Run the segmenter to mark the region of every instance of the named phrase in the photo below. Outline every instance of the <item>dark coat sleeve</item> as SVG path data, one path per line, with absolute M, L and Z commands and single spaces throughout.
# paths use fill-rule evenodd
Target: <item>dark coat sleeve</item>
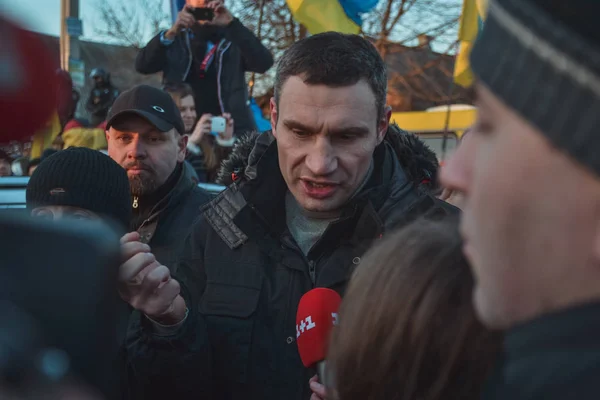
M 160 336 L 155 333 L 148 318 L 135 311 L 132 316 L 125 345 L 127 372 L 126 382 L 122 397 L 129 400 L 200 399 L 212 399 L 212 357 L 206 322 L 194 306 L 203 292 L 206 285 L 206 279 L 202 265 L 202 257 L 203 251 L 199 242 L 198 233 L 207 223 L 200 217 L 195 224 L 192 232 L 186 241 L 182 255 L 177 268 L 178 274 L 175 278 L 181 283 L 181 293 L 190 309 L 184 325 L 174 334 L 169 336 Z
M 272 54 L 251 31 L 244 26 L 236 17 L 225 31 L 225 37 L 239 48 L 241 52 L 245 71 L 260 73 L 264 73 L 273 65 L 274 61 Z
M 163 71 L 167 61 L 167 46 L 163 45 L 160 40 L 160 33 L 159 33 L 149 41 L 149 42 L 144 48 L 140 50 L 136 58 L 135 64 L 135 68 L 138 73 L 145 74 L 151 74 Z
M 94 91 L 93 88 L 90 94 L 87 99 L 85 107 L 88 112 L 92 114 L 94 114 L 97 110 L 97 105 L 93 103 L 94 95 Z

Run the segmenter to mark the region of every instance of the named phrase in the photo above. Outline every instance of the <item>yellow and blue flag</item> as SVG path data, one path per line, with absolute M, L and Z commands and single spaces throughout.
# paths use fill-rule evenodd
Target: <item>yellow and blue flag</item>
M 344 33 L 359 34 L 362 24 L 361 14 L 371 11 L 377 4 L 378 0 L 286 0 L 287 4 L 296 20 L 305 26 L 310 34 L 315 34 L 328 31 L 335 31 Z
M 463 7 L 460 22 L 459 33 L 458 38 L 460 42 L 460 47 L 456 57 L 454 75 L 454 80 L 456 84 L 465 87 L 469 87 L 473 84 L 474 78 L 472 71 L 471 71 L 469 58 L 471 50 L 479 33 L 482 29 L 487 14 L 488 0 L 463 0 Z

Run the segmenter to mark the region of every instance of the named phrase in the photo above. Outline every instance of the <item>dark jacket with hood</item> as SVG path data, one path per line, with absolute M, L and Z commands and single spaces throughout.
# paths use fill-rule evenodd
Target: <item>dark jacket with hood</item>
M 298 303 L 303 294 L 316 287 L 330 288 L 343 294 L 349 279 L 367 249 L 384 234 L 422 215 L 439 218 L 456 211 L 420 190 L 422 174 L 435 176 L 435 171 L 419 171 L 420 160 L 416 149 L 404 147 L 410 140 L 391 136 L 405 134 L 392 127 L 388 133 L 389 138 L 375 149 L 372 174 L 364 187 L 344 209 L 340 218 L 331 224 L 306 257 L 299 249 L 286 226 L 284 199 L 287 189 L 279 168 L 276 142 L 269 132 L 239 142 L 221 174 L 224 179 L 233 175 L 236 181 L 206 206 L 187 240 L 178 269 L 183 295 L 190 309 L 187 319 L 175 336 L 157 336 L 146 318 L 138 322 L 137 330 L 129 339 L 129 360 L 132 371 L 141 366 L 144 372 L 130 376 L 132 388 L 156 383 L 163 373 L 178 376 L 176 384 L 164 379 L 159 384 L 169 388 L 171 398 L 186 399 L 206 398 L 219 399 L 307 399 L 311 396 L 308 381 L 316 372 L 303 367 L 297 350 L 295 320 Z M 398 154 L 410 154 L 411 159 L 401 162 L 412 167 L 405 170 L 399 161 Z M 173 359 L 181 360 L 176 367 Z M 391 143 L 401 146 L 395 149 Z
M 252 32 L 248 29 L 236 18 L 224 29 L 224 40 L 220 42 L 213 62 L 217 69 L 217 91 L 221 113 L 227 112 L 231 113 L 234 120 L 236 133 L 241 132 L 254 131 L 256 127 L 249 103 L 245 72 L 265 73 L 275 62 L 271 53 Z M 176 83 L 187 82 L 189 75 L 192 71 L 194 57 L 191 40 L 192 31 L 184 30 L 175 38 L 173 43 L 168 46 L 163 45 L 160 38 L 161 34 L 156 35 L 137 55 L 135 67 L 139 73 L 148 74 L 163 72 L 163 83 Z M 196 92 L 196 96 L 203 95 Z
M 132 200 L 134 214 L 131 229 L 139 232 L 142 242 L 149 244 L 153 253 L 159 262 L 171 268 L 176 265 L 176 261 L 185 240 L 190 231 L 194 221 L 200 214 L 201 206 L 210 201 L 212 197 L 209 193 L 198 187 L 193 178 L 195 171 L 186 163 L 180 163 L 163 186 L 155 195 L 145 199 L 134 196 Z

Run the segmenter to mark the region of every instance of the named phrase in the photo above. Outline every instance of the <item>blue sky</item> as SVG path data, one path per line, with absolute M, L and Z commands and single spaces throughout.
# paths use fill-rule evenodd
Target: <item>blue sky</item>
M 8 16 L 30 30 L 50 35 L 59 36 L 60 32 L 60 0 L 0 0 L 0 12 Z M 111 1 L 109 0 L 79 0 L 80 8 L 80 17 L 83 22 L 83 38 L 90 38 L 93 34 L 92 21 L 97 21 L 95 9 L 95 5 L 100 1 Z M 169 0 L 164 0 L 166 10 L 169 6 Z M 112 0 L 115 1 L 123 1 L 121 0 Z
M 60 31 L 60 0 L 0 0 L 0 10 L 3 14 L 7 15 L 12 19 L 20 23 L 29 29 L 39 32 L 47 34 L 59 35 Z M 87 2 L 84 0 L 82 6 Z

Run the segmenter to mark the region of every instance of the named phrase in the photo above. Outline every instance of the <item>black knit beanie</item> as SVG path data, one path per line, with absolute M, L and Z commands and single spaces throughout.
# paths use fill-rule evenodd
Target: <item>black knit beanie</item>
M 124 227 L 128 227 L 131 216 L 130 189 L 129 182 L 126 171 L 108 156 L 96 150 L 85 148 L 72 147 L 52 155 L 41 162 L 32 175 L 29 181 L 26 192 L 26 203 L 29 211 L 37 207 L 56 205 L 77 207 L 91 211 L 100 215 L 109 217 L 118 222 Z
M 471 54 L 472 69 L 477 78 L 507 105 L 536 127 L 556 146 L 564 150 L 585 166 L 600 174 L 600 86 L 600 30 L 598 26 L 600 1 L 584 0 L 559 1 L 555 0 L 490 0 L 488 14 L 482 34 L 478 39 Z

